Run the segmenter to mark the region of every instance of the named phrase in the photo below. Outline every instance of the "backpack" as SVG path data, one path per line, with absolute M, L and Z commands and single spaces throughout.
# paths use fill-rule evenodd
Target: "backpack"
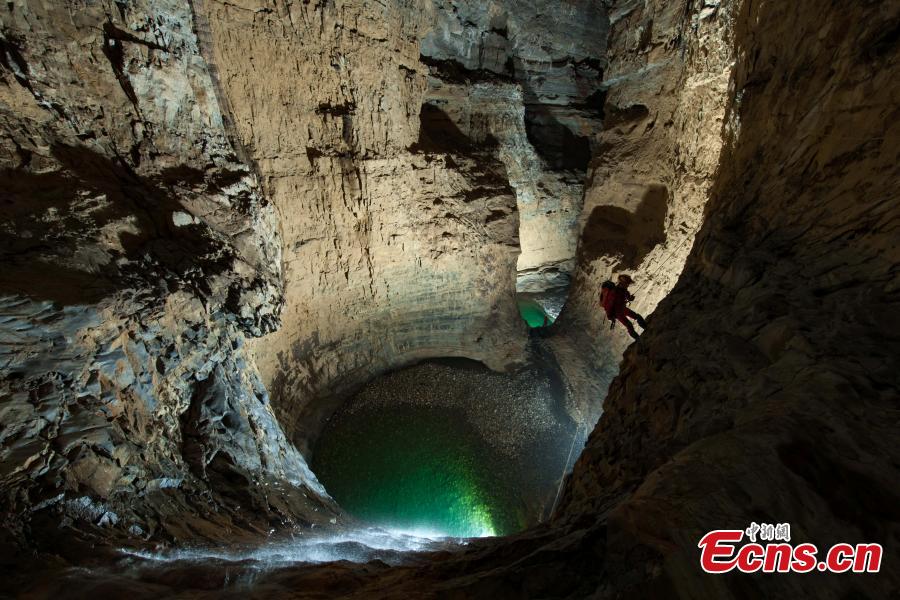
M 600 302 L 605 308 L 607 304 L 607 297 L 610 292 L 616 288 L 615 284 L 610 280 L 605 280 L 601 285 Z
M 601 285 L 601 291 L 600 302 L 607 315 L 610 320 L 614 320 L 614 314 L 617 294 L 616 293 L 616 284 L 609 280 L 605 280 Z

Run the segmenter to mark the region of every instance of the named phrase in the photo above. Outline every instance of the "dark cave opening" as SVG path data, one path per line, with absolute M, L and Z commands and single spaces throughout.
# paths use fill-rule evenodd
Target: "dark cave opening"
M 569 289 L 567 285 L 529 291 L 523 290 L 516 293 L 517 304 L 520 314 L 529 327 L 533 329 L 547 327 L 553 324 L 559 316 L 567 299 Z

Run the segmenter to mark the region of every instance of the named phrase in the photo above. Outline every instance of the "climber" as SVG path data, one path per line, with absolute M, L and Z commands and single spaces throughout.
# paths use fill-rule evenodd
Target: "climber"
M 616 320 L 624 325 L 631 337 L 636 340 L 640 337 L 636 332 L 629 318 L 633 318 L 644 330 L 646 326 L 644 318 L 627 307 L 627 303 L 635 299 L 628 289 L 633 280 L 630 276 L 623 274 L 617 278 L 617 284 L 605 280 L 601 287 L 601 303 L 611 324 L 610 329 L 614 328 Z

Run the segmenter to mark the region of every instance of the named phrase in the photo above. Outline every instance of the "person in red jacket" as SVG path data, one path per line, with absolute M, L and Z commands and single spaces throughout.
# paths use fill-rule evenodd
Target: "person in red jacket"
M 633 279 L 628 275 L 622 274 L 617 278 L 617 284 L 613 286 L 610 282 L 604 282 L 601 291 L 601 302 L 608 318 L 611 322 L 610 329 L 614 327 L 616 320 L 624 325 L 631 337 L 636 340 L 640 337 L 636 332 L 629 318 L 633 318 L 644 330 L 646 326 L 644 318 L 627 307 L 627 303 L 634 300 L 634 296 L 628 291 L 628 287 L 633 283 Z

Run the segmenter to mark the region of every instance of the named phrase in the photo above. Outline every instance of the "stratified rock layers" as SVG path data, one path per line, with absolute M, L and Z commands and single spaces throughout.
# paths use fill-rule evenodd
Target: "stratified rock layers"
M 499 370 L 522 360 L 525 336 L 514 301 L 515 263 L 518 252 L 518 214 L 507 172 L 492 148 L 481 149 L 450 123 L 422 107 L 427 69 L 419 62 L 419 40 L 433 16 L 429 2 L 291 4 L 245 3 L 240 7 L 212 2 L 196 3 L 209 29 L 209 53 L 219 72 L 219 82 L 233 112 L 237 132 L 259 170 L 267 194 L 279 210 L 283 240 L 286 302 L 281 328 L 253 345 L 256 360 L 284 423 L 303 445 L 337 403 L 332 399 L 382 371 L 431 356 L 466 356 Z
M 276 327 L 282 302 L 281 247 L 275 210 L 260 196 L 256 177 L 230 142 L 209 72 L 193 34 L 193 14 L 187 2 L 156 1 L 88 7 L 57 3 L 10 3 L 0 18 L 0 235 L 2 256 L 0 314 L 0 419 L 0 504 L 6 528 L 21 543 L 41 546 L 75 530 L 100 537 L 177 539 L 261 534 L 275 523 L 315 521 L 322 489 L 277 423 L 267 393 L 244 347 L 244 335 L 259 335 Z
M 713 182 L 723 142 L 723 125 L 733 64 L 732 33 L 732 3 L 687 4 L 683 2 L 618 2 L 609 9 L 611 25 L 607 70 L 604 82 L 603 132 L 599 133 L 585 186 L 576 264 L 569 298 L 550 342 L 573 387 L 576 406 L 586 423 L 596 423 L 608 385 L 617 372 L 624 348 L 632 341 L 621 324 L 612 329 L 599 303 L 601 282 L 620 273 L 630 273 L 637 282 L 630 290 L 637 297 L 631 308 L 643 316 L 651 313 L 677 281 L 702 221 L 709 190 Z
M 211 79 L 184 4 L 159 1 L 79 10 L 13 3 L 3 17 L 0 98 L 4 263 L 3 335 L 2 448 L 4 531 L 23 541 L 66 540 L 74 527 L 104 536 L 226 537 L 332 514 L 312 498 L 316 485 L 267 406 L 264 381 L 291 436 L 304 439 L 296 419 L 318 411 L 310 399 L 429 353 L 464 354 L 498 367 L 518 359 L 524 338 L 512 301 L 517 247 L 513 175 L 485 128 L 433 103 L 416 44 L 436 17 L 425 2 L 197 3 L 196 24 L 218 76 Z M 897 411 L 900 345 L 898 251 L 900 7 L 892 3 L 706 1 L 612 3 L 604 128 L 590 164 L 572 301 L 547 339 L 585 412 L 598 411 L 622 344 L 611 340 L 595 305 L 599 282 L 615 269 L 638 273 L 638 311 L 654 311 L 643 339 L 629 349 L 603 406 L 603 416 L 569 478 L 554 521 L 513 538 L 478 542 L 423 566 L 393 569 L 380 564 L 278 569 L 254 580 L 257 593 L 323 595 L 336 589 L 366 597 L 889 597 L 897 589 L 900 492 Z M 789 522 L 794 543 L 876 542 L 885 546 L 881 575 L 711 576 L 699 569 L 697 541 L 710 529 L 742 529 L 752 522 Z M 478 70 L 495 67 L 505 30 L 488 15 L 490 37 L 480 36 Z M 242 338 L 269 333 L 252 349 L 263 369 L 258 377 Z M 282 286 L 288 297 L 281 331 L 275 328 Z M 231 104 L 233 128 L 223 119 L 217 97 Z M 461 98 L 445 79 L 430 90 Z M 515 85 L 491 82 L 514 98 Z
M 724 126 L 725 144 L 703 226 L 677 285 L 659 306 L 642 341 L 629 350 L 604 405 L 604 413 L 570 479 L 560 516 L 603 515 L 606 575 L 630 596 L 664 589 L 667 595 L 738 597 L 747 590 L 770 596 L 800 595 L 842 597 L 855 594 L 887 597 L 899 586 L 897 565 L 900 486 L 897 408 L 900 343 L 898 259 L 900 125 L 897 121 L 900 5 L 805 2 L 743 2 L 733 6 L 735 67 Z M 751 521 L 790 522 L 793 543 L 811 542 L 823 549 L 839 541 L 884 545 L 882 573 L 863 580 L 839 577 L 710 578 L 698 570 L 697 540 L 710 529 L 746 527 Z
M 292 570 L 273 574 L 259 584 L 261 590 L 320 589 L 338 579 L 366 597 L 412 594 L 423 597 L 594 597 L 599 598 L 890 597 L 899 586 L 897 565 L 900 494 L 897 411 L 900 340 L 897 231 L 900 220 L 896 191 L 900 186 L 900 125 L 897 119 L 900 6 L 808 2 L 752 2 L 699 6 L 674 20 L 677 29 L 689 33 L 695 20 L 730 15 L 730 35 L 723 37 L 735 61 L 725 102 L 716 174 L 695 184 L 710 187 L 704 222 L 677 284 L 655 311 L 643 339 L 627 350 L 620 375 L 612 382 L 602 416 L 572 474 L 553 523 L 514 538 L 472 544 L 467 552 L 418 569 L 380 569 L 366 578 L 357 567 L 334 566 L 314 574 Z M 744 529 L 752 522 L 790 523 L 792 543 L 815 543 L 821 550 L 837 542 L 882 544 L 884 561 L 880 575 L 788 574 L 712 576 L 700 570 L 698 540 L 711 529 Z M 645 179 L 656 183 L 672 172 L 664 160 Z
M 434 24 L 421 41 L 422 60 L 432 67 L 428 82 L 427 103 L 445 112 L 462 131 L 476 131 L 480 143 L 495 142 L 515 190 L 520 217 L 520 254 L 517 262 L 519 291 L 539 292 L 552 287 L 567 286 L 573 269 L 584 180 L 596 134 L 601 130 L 604 95 L 602 87 L 609 22 L 603 3 L 584 0 L 561 3 L 544 0 L 470 2 L 455 0 L 435 0 Z

